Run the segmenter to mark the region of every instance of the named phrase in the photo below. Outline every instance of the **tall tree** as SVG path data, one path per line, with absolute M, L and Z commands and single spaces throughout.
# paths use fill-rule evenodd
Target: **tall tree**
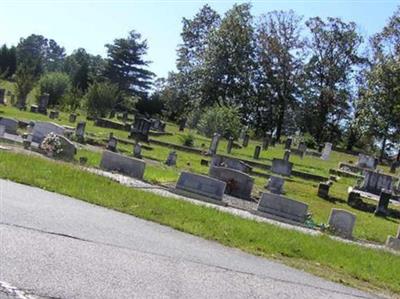
M 351 84 L 354 77 L 355 66 L 363 61 L 358 54 L 358 49 L 362 41 L 361 36 L 357 33 L 356 24 L 352 22 L 346 23 L 337 18 L 329 18 L 325 21 L 317 17 L 309 19 L 306 24 L 310 31 L 311 35 L 308 45 L 310 56 L 309 60 L 305 67 L 306 89 L 304 93 L 304 114 L 303 125 L 316 139 L 318 143 L 324 140 L 332 140 L 339 136 L 340 128 L 340 124 L 347 115 L 350 108 L 349 102 L 351 98 Z
M 271 130 L 272 120 L 276 127 L 276 138 L 279 140 L 281 136 L 287 112 L 296 109 L 299 96 L 299 87 L 300 75 L 303 68 L 303 58 L 301 54 L 304 47 L 304 43 L 301 37 L 301 18 L 295 15 L 293 11 L 273 11 L 261 17 L 257 27 L 257 46 L 256 50 L 258 66 L 259 66 L 257 80 L 258 103 L 256 106 L 258 113 L 256 118 L 261 126 L 265 130 Z
M 149 61 L 144 60 L 144 57 L 147 53 L 148 48 L 146 40 L 142 40 L 140 34 L 134 31 L 130 31 L 127 38 L 114 39 L 113 44 L 106 44 L 108 55 L 105 71 L 105 76 L 113 83 L 117 84 L 118 87 L 128 95 L 140 97 L 146 97 L 151 85 L 154 74 L 147 69 Z
M 8 78 L 12 76 L 15 73 L 16 69 L 17 62 L 16 61 L 16 48 L 12 45 L 9 49 L 5 43 L 0 49 L 0 77 Z

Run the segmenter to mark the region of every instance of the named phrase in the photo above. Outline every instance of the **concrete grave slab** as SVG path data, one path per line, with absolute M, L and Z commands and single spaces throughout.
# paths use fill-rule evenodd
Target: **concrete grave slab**
M 129 157 L 113 152 L 107 150 L 103 152 L 103 153 L 100 165 L 102 169 L 110 171 L 116 171 L 131 177 L 142 179 L 144 174 L 145 168 L 145 162 L 141 160 Z

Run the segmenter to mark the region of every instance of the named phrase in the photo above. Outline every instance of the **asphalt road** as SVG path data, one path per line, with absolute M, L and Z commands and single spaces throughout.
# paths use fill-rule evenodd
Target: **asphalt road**
M 177 231 L 170 228 L 53 193 L 7 181 L 0 180 L 0 298 L 83 298 L 295 298 L 299 299 L 304 298 L 377 298 L 375 296 L 318 278 L 314 276 L 286 266 Z

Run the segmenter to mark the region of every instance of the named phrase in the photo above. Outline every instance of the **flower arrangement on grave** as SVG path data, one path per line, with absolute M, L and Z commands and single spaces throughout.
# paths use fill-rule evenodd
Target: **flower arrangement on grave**
M 61 139 L 55 133 L 51 132 L 44 139 L 40 145 L 40 148 L 45 151 L 46 155 L 51 156 L 56 156 L 61 154 L 63 150 L 62 145 Z

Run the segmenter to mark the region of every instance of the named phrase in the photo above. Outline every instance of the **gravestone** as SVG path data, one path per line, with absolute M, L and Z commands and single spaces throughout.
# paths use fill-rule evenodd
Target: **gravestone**
M 135 178 L 142 179 L 144 174 L 145 168 L 146 165 L 144 161 L 137 159 L 125 156 L 121 154 L 113 152 L 107 150 L 103 152 L 103 153 L 100 165 L 101 168 L 110 171 L 116 171 L 131 177 Z
M 86 122 L 82 121 L 80 122 L 78 122 L 77 125 L 75 132 L 75 135 L 79 143 L 84 141 L 85 133 Z
M 364 178 L 359 189 L 376 195 L 380 195 L 382 189 L 388 190 L 392 190 L 393 189 L 394 177 L 392 177 L 392 176 L 375 171 L 369 170 L 364 170 Z
M 6 127 L 4 125 L 0 125 L 0 137 L 4 137 L 6 131 Z
M 182 132 L 184 131 L 186 125 L 187 119 L 185 118 L 181 118 L 179 122 L 179 131 Z
M 0 89 L 0 104 L 5 104 L 5 89 L 1 88 Z
M 257 160 L 259 159 L 261 148 L 261 146 L 256 146 L 254 152 L 253 158 Z
M 277 194 L 282 194 L 283 192 L 284 179 L 280 177 L 276 176 L 270 176 L 267 183 L 266 188 L 267 189 L 271 192 Z
M 398 229 L 397 235 L 396 237 L 388 236 L 386 243 L 387 246 L 392 249 L 396 250 L 400 250 L 400 225 Z
M 326 160 L 328 160 L 331 152 L 332 150 L 332 144 L 330 143 L 325 143 L 325 145 L 322 151 L 321 158 L 321 159 Z
M 56 156 L 65 160 L 73 160 L 74 157 L 77 152 L 76 146 L 75 146 L 73 142 L 72 142 L 64 136 L 58 135 L 59 139 L 61 143 L 62 152 Z
M 271 170 L 272 172 L 273 173 L 285 176 L 290 176 L 292 171 L 293 165 L 291 162 L 280 159 L 273 158 Z
M 354 214 L 342 209 L 332 209 L 331 212 L 329 219 L 329 226 L 333 231 L 336 234 L 341 236 L 345 238 L 352 238 L 352 234 L 356 219 L 356 217 Z
M 284 154 L 283 160 L 285 161 L 289 161 L 291 152 L 290 150 L 286 150 L 285 149 Z
M 114 118 L 116 114 L 116 110 L 114 109 L 113 108 L 110 112 L 109 117 L 110 119 Z
M 227 144 L 227 153 L 230 154 L 232 150 L 234 140 L 233 137 L 229 137 Z
M 30 108 L 30 112 L 33 113 L 38 113 L 38 106 L 36 105 L 31 105 Z
M 49 118 L 52 119 L 56 119 L 57 118 L 57 114 L 56 111 L 50 111 Z
M 224 167 L 211 166 L 209 170 L 209 175 L 226 183 L 226 187 L 225 191 L 226 193 L 236 197 L 248 200 L 251 196 L 252 189 L 254 184 L 254 179 L 246 173 L 241 172 L 237 170 Z
M 327 199 L 329 199 L 329 191 L 331 184 L 328 182 L 320 182 L 318 187 L 318 191 L 317 195 L 322 198 Z
M 250 137 L 249 134 L 246 133 L 243 138 L 243 142 L 242 145 L 243 147 L 247 147 L 249 142 Z
M 276 139 L 277 138 L 273 137 L 271 139 L 271 146 L 274 147 L 275 147 L 276 143 Z
M 208 201 L 208 199 L 214 199 L 212 200 L 222 201 L 226 186 L 226 183 L 220 180 L 206 176 L 202 175 L 195 174 L 187 172 L 182 172 L 180 176 L 176 185 L 176 190 L 187 192 L 190 194 L 194 194 L 199 195 L 201 199 Z
M 117 150 L 117 140 L 114 136 L 113 133 L 110 133 L 108 142 L 106 147 L 108 151 L 116 152 Z
M 217 153 L 218 146 L 220 137 L 220 134 L 216 133 L 215 132 L 211 140 L 210 145 L 208 152 L 209 155 L 213 155 Z
M 39 99 L 38 112 L 42 114 L 47 114 L 47 107 L 49 100 L 49 94 L 45 93 L 39 97 Z
M 266 134 L 263 139 L 262 146 L 262 150 L 266 150 L 268 149 L 271 137 L 271 135 L 270 134 Z
M 294 221 L 304 223 L 307 217 L 308 205 L 304 203 L 284 197 L 284 196 L 276 194 L 265 192 L 267 193 L 262 193 L 262 195 L 257 208 L 258 211 L 276 216 Z
M 375 157 L 363 154 L 360 153 L 358 157 L 357 167 L 370 169 L 372 170 L 376 169 L 376 159 Z
M 348 195 L 348 199 L 347 201 L 348 205 L 354 208 L 360 208 L 363 204 L 360 193 L 355 191 L 350 191 Z
M 306 146 L 305 142 L 300 142 L 298 148 L 298 150 L 300 153 L 301 158 L 304 158 L 305 155 L 307 150 L 307 146 Z
M 18 121 L 14 119 L 10 118 L 0 117 L 0 125 L 6 126 L 5 127 L 5 132 L 9 134 L 17 135 L 18 123 Z
M 293 139 L 290 137 L 288 137 L 285 142 L 285 146 L 284 149 L 286 150 L 290 150 L 291 148 L 292 143 Z
M 69 116 L 69 122 L 73 123 L 76 122 L 77 116 L 75 113 L 71 113 Z
M 397 169 L 397 167 L 398 169 L 400 165 L 400 161 L 395 161 L 391 163 L 390 172 L 391 173 L 395 174 Z
M 388 212 L 388 208 L 390 200 L 392 196 L 392 195 L 391 191 L 383 189 L 382 189 L 379 200 L 378 204 L 374 213 L 377 216 L 387 216 Z
M 23 140 L 23 148 L 26 149 L 30 149 L 32 141 L 32 135 L 28 135 L 28 137 L 24 139 Z
M 58 135 L 59 135 L 63 136 L 65 132 L 65 128 L 56 124 L 49 122 L 41 122 L 37 121 L 39 122 L 35 122 L 32 132 L 33 137 L 32 141 L 40 144 L 47 135 L 52 132 Z
M 148 138 L 151 125 L 151 123 L 148 119 L 140 117 L 135 117 L 135 119 L 134 123 L 131 127 L 130 138 L 140 141 L 148 142 Z
M 213 155 L 212 159 L 211 160 L 211 166 L 223 167 L 227 167 L 233 169 L 246 173 L 250 173 L 252 169 L 252 167 L 240 160 L 235 158 L 223 156 L 221 155 Z
M 123 122 L 127 122 L 128 120 L 128 112 L 126 111 L 125 110 L 122 114 L 122 120 Z
M 141 144 L 137 142 L 138 143 L 135 143 L 133 151 L 133 154 L 135 158 L 142 159 L 142 157 L 141 152 L 142 148 Z
M 176 166 L 177 156 L 177 155 L 176 151 L 171 151 L 168 156 L 166 160 L 165 164 L 169 166 Z

